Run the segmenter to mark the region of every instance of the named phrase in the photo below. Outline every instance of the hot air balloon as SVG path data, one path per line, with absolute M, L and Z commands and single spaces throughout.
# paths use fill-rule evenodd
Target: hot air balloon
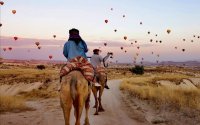
M 153 42 L 153 39 L 150 39 L 150 42 Z
M 4 2 L 2 1 L 0 1 L 0 5 L 4 5 Z
M 142 60 L 140 63 L 143 64 Z
M 127 38 L 127 36 L 124 36 L 124 40 L 128 39 Z
M 38 46 L 38 49 L 41 49 L 41 46 Z
M 108 23 L 108 20 L 105 20 L 105 23 Z
M 121 47 L 121 50 L 123 50 L 123 47 Z
M 125 49 L 125 54 L 127 52 Z
M 156 43 L 158 43 L 158 40 L 156 40 Z
M 137 43 L 137 41 L 134 42 Z
M 200 37 L 200 36 L 198 36 L 198 40 Z
M 16 14 L 16 10 L 12 10 L 12 13 L 15 14 Z
M 7 48 L 11 51 L 12 49 L 12 47 Z
M 142 22 L 140 22 L 140 25 L 142 25 Z
M 113 8 L 110 9 L 113 11 Z
M 150 34 L 150 31 L 148 31 L 148 34 Z
M 177 47 L 174 48 L 177 49 Z
M 35 42 L 35 43 L 38 47 L 40 43 L 39 42 Z
M 56 38 L 56 35 L 53 35 L 54 38 Z
M 159 63 L 158 59 L 156 62 Z
M 156 34 L 155 36 L 157 37 L 159 35 Z
M 49 55 L 49 59 L 52 59 L 54 57 L 51 55 Z
M 185 50 L 186 49 L 182 49 L 183 53 Z
M 183 41 L 186 41 L 186 39 L 183 39 Z
M 161 56 L 159 55 L 158 53 L 157 57 Z
M 0 23 L 0 28 L 2 25 L 2 23 Z
M 194 34 L 193 37 L 196 37 Z
M 139 53 L 136 53 L 136 56 L 139 56 Z
M 153 52 L 152 53 L 153 55 Z
M 171 31 L 170 29 L 167 29 L 167 30 L 168 35 Z
M 107 43 L 104 43 L 104 46 L 107 46 Z
M 123 18 L 125 18 L 125 15 L 123 15 Z
M 140 49 L 139 45 L 137 48 L 138 49 Z
M 114 31 L 115 32 L 117 32 L 116 28 Z
M 13 37 L 15 41 L 18 40 L 18 37 L 14 36 L 16 37 Z
M 3 48 L 4 51 L 6 51 L 6 48 Z
M 194 42 L 192 39 L 191 42 Z
M 133 44 L 132 41 L 131 44 Z
M 144 58 L 141 59 L 144 60 Z
M 159 42 L 162 43 L 161 39 Z

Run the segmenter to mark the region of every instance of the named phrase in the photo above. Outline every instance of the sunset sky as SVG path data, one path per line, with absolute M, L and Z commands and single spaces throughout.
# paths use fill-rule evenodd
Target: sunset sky
M 128 62 L 132 62 L 137 53 L 140 53 L 137 57 L 138 63 L 143 57 L 145 61 L 155 62 L 156 60 L 163 61 L 177 61 L 200 60 L 200 39 L 196 38 L 200 35 L 200 0 L 128 0 L 3 0 L 4 4 L 2 7 L 0 4 L 0 10 L 2 27 L 0 27 L 1 33 L 1 44 L 0 56 L 9 59 L 42 59 L 47 60 L 49 55 L 53 55 L 53 60 L 66 60 L 62 54 L 62 47 L 68 38 L 68 30 L 72 28 L 78 28 L 82 37 L 88 44 L 90 51 L 88 55 L 89 57 L 92 53 L 92 49 L 101 47 L 102 55 L 110 51 L 114 52 L 114 58 L 110 61 Z M 35 44 L 38 40 L 41 44 L 42 49 L 38 50 Z M 7 48 L 12 47 L 13 51 L 3 51 L 3 48 Z M 12 40 L 14 36 L 18 36 L 20 38 L 16 41 Z M 172 30 L 170 34 L 165 31 L 168 29 Z M 124 35 L 128 37 L 127 40 L 123 40 Z M 12 10 L 16 10 L 16 14 L 12 14 Z M 162 41 L 162 43 L 156 43 L 155 40 Z M 122 46 L 125 47 L 123 51 L 119 48 Z M 106 47 L 102 44 L 105 42 L 108 44 Z M 108 20 L 107 24 L 103 21 L 107 19 Z M 58 37 L 53 38 L 54 33 Z M 151 44 L 150 39 L 154 39 Z M 139 51 L 136 47 L 140 46 Z M 126 18 L 122 18 L 124 14 Z M 140 26 L 140 22 L 144 23 Z M 113 31 L 117 28 L 117 32 Z M 146 33 L 150 30 L 150 34 Z M 186 42 L 182 40 L 186 38 Z M 130 45 L 132 41 L 134 45 Z M 185 48 L 185 52 L 181 51 Z M 127 49 L 127 53 L 123 52 Z M 156 38 L 155 34 L 159 35 Z M 137 43 L 133 42 L 137 40 Z

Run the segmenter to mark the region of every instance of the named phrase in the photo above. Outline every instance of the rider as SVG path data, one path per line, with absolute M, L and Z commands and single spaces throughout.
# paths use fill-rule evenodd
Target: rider
M 74 58 L 78 56 L 81 56 L 85 58 L 86 60 L 87 58 L 86 54 L 88 51 L 87 44 L 86 44 L 84 40 L 83 41 L 79 34 L 79 30 L 78 30 L 74 28 L 70 30 L 69 31 L 69 38 L 67 42 L 65 43 L 63 53 L 65 57 L 69 60 Z
M 87 58 L 86 54 L 88 51 L 87 45 L 84 40 L 83 41 L 79 34 L 79 30 L 78 30 L 74 28 L 70 30 L 69 31 L 69 38 L 67 42 L 65 43 L 63 51 L 63 55 L 68 59 L 69 65 L 71 60 L 72 62 L 77 57 L 83 57 L 86 61 L 87 63 Z M 93 85 L 100 86 L 96 81 L 96 79 L 93 79 L 93 81 L 91 80 L 92 84 L 93 83 L 95 84 Z M 61 88 L 61 84 L 59 84 L 58 89 L 59 91 Z M 89 75 L 92 76 L 91 72 Z M 90 63 L 91 67 L 93 66 Z M 94 71 L 90 71 L 93 72 L 94 74 Z M 94 69 L 92 68 L 91 68 L 92 70 Z
M 109 56 L 113 54 L 109 53 L 103 58 L 101 57 L 103 56 L 99 55 L 100 51 L 99 49 L 94 49 L 93 52 L 93 54 L 90 60 L 92 65 L 93 65 L 94 69 L 98 67 L 98 66 L 101 67 L 101 62 L 106 61 L 109 57 Z M 106 81 L 105 88 L 108 89 L 109 89 L 108 84 L 107 86 L 107 82 Z

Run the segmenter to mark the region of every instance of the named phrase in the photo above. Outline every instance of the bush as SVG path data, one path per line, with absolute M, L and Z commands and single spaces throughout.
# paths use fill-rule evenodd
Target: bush
M 130 72 L 141 75 L 144 74 L 144 67 L 142 66 L 137 65 L 129 70 L 132 71 Z
M 37 69 L 43 70 L 44 68 L 45 70 L 45 66 L 43 65 L 37 65 Z

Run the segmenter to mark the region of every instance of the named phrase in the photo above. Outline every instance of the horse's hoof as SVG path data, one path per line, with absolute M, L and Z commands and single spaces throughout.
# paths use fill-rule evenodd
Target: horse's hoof
M 97 111 L 94 115 L 99 115 Z
M 104 112 L 105 110 L 103 108 L 99 108 L 98 112 L 99 111 L 100 112 Z

